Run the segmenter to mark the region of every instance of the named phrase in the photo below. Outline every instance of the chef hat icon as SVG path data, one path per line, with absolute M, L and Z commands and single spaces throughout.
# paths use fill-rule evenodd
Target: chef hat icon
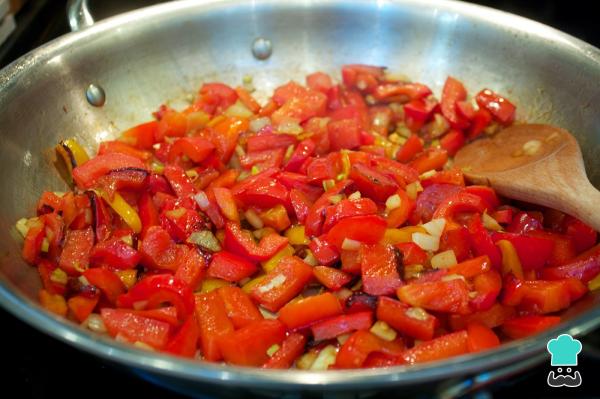
M 577 366 L 577 355 L 582 351 L 582 343 L 568 334 L 561 334 L 556 338 L 550 340 L 547 344 L 547 349 L 551 356 L 551 366 Z

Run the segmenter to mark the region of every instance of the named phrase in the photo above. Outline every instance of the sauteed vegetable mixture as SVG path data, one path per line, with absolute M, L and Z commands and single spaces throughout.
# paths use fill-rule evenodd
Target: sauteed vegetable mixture
M 23 258 L 38 269 L 43 284 L 38 296 L 43 307 L 90 329 L 148 349 L 217 362 L 267 368 L 331 369 L 387 366 L 425 362 L 492 348 L 507 340 L 529 336 L 561 322 L 557 313 L 600 285 L 600 246 L 596 245 L 597 233 L 579 220 L 558 211 L 500 199 L 490 187 L 466 184 L 462 171 L 452 167 L 452 156 L 468 141 L 498 130 L 514 122 L 515 105 L 492 90 L 484 89 L 471 98 L 460 81 L 449 76 L 438 98 L 426 85 L 405 80 L 374 66 L 344 65 L 340 85 L 322 71 L 307 76 L 305 85 L 291 82 L 277 88 L 268 102 L 260 104 L 253 98 L 250 78 L 235 89 L 221 83 L 204 83 L 192 104 L 181 112 L 161 105 L 153 120 L 124 131 L 117 140 L 102 142 L 93 158 L 73 139 L 63 140 L 56 149 L 66 166 L 74 189 L 66 193 L 44 191 L 37 205 L 37 217 L 18 220 L 17 229 L 24 237 Z

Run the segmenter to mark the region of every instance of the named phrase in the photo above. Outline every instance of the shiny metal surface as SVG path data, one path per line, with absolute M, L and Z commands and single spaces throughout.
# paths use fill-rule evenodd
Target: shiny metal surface
M 268 1 L 209 0 L 168 3 L 115 17 L 81 31 L 67 35 L 25 56 L 0 72 L 0 134 L 4 142 L 0 149 L 0 276 L 0 305 L 32 326 L 95 355 L 189 386 L 251 388 L 265 392 L 311 390 L 360 392 L 365 390 L 422 384 L 427 382 L 470 375 L 512 364 L 544 351 L 547 340 L 559 331 L 579 335 L 600 324 L 599 297 L 590 296 L 568 311 L 562 326 L 535 337 L 508 344 L 492 352 L 465 356 L 438 363 L 375 370 L 314 372 L 266 371 L 182 360 L 164 355 L 142 351 L 93 334 L 42 311 L 34 300 L 40 283 L 36 271 L 20 259 L 21 242 L 12 226 L 18 218 L 33 213 L 37 198 L 44 189 L 62 190 L 66 188 L 52 165 L 52 146 L 62 138 L 74 136 L 90 149 L 135 123 L 149 120 L 151 112 L 167 99 L 176 106 L 197 90 L 201 82 L 216 80 L 238 85 L 244 75 L 252 75 L 255 86 L 267 92 L 291 78 L 301 80 L 306 73 L 319 70 L 336 74 L 343 63 L 357 62 L 384 65 L 430 85 L 438 94 L 447 74 L 463 80 L 471 93 L 485 86 L 506 94 L 518 104 L 519 118 L 560 125 L 573 132 L 581 143 L 592 183 L 600 184 L 600 51 L 576 39 L 529 20 L 474 5 L 439 0 L 396 0 L 360 1 L 310 0 Z M 103 86 L 108 99 L 103 107 L 94 107 L 87 103 L 85 92 L 90 82 Z M 252 57 L 251 45 L 258 36 L 271 39 L 274 50 L 266 61 Z

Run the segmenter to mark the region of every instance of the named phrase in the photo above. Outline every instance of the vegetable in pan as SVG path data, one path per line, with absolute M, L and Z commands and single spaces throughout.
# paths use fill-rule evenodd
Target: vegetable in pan
M 247 89 L 218 83 L 204 83 L 192 105 L 181 111 L 162 105 L 152 120 L 124 131 L 117 140 L 103 142 L 93 158 L 72 138 L 56 146 L 72 180 L 73 190 L 66 193 L 44 192 L 37 205 L 37 216 L 16 223 L 24 238 L 23 258 L 38 270 L 43 284 L 38 297 L 44 308 L 96 331 L 150 350 L 242 366 L 320 370 L 388 366 L 426 362 L 493 348 L 508 340 L 529 336 L 561 322 L 557 313 L 600 285 L 600 252 L 595 231 L 577 219 L 554 210 L 499 198 L 492 188 L 466 183 L 462 171 L 452 167 L 452 156 L 467 142 L 515 122 L 515 106 L 507 99 L 487 88 L 470 98 L 461 81 L 449 76 L 438 99 L 426 85 L 392 77 L 384 68 L 362 65 L 345 65 L 340 84 L 321 71 L 308 75 L 305 86 L 292 81 L 277 88 L 268 102 L 260 104 Z

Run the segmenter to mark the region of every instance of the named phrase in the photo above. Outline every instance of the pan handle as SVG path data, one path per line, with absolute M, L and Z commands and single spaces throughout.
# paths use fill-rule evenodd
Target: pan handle
M 68 0 L 67 5 L 67 16 L 69 24 L 71 31 L 78 31 L 93 25 L 94 23 L 94 19 L 89 10 L 88 4 L 88 0 Z

